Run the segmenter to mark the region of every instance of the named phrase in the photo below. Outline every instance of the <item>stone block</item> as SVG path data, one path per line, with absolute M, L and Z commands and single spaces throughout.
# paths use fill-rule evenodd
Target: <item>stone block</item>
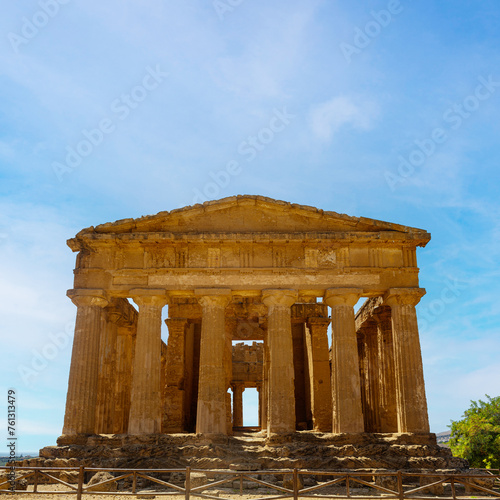
M 77 471 L 63 471 L 58 474 L 59 479 L 69 484 L 78 484 L 79 472 Z
M 0 483 L 4 483 L 0 485 L 0 490 L 5 491 L 11 489 L 11 485 L 8 471 L 0 471 Z M 15 479 L 15 489 L 24 491 L 27 490 L 28 482 L 26 479 Z M 16 474 L 16 478 L 17 477 L 20 474 Z M 5 484 L 3 481 L 7 481 Z
M 393 475 L 395 476 L 375 476 L 375 484 L 384 488 L 385 488 L 389 489 L 393 491 L 397 491 L 398 487 L 398 481 L 397 476 Z
M 94 474 L 88 483 L 88 491 L 95 491 L 112 492 L 117 491 L 117 482 L 112 482 L 102 485 L 97 483 L 113 479 L 113 475 L 107 472 L 103 472 L 98 472 Z
M 195 472 L 190 474 L 190 488 L 194 488 L 205 485 L 208 483 L 207 475 L 203 473 L 199 473 Z M 184 486 L 185 488 L 185 484 L 184 482 Z
M 444 495 L 444 483 L 443 483 L 427 488 L 420 493 L 425 495 L 430 494 L 438 496 Z M 420 477 L 420 486 L 423 486 L 427 484 L 431 484 L 438 481 L 443 478 L 439 476 L 429 475 L 428 477 L 424 476 Z
M 495 478 L 491 476 L 488 472 L 480 470 L 475 470 L 473 469 L 465 473 L 472 475 L 480 475 L 485 477 L 472 477 L 467 479 L 467 484 L 465 484 L 465 493 L 468 495 L 473 495 L 482 496 L 483 492 L 475 487 L 474 489 L 474 485 L 480 486 L 488 489 L 492 489 L 495 483 Z

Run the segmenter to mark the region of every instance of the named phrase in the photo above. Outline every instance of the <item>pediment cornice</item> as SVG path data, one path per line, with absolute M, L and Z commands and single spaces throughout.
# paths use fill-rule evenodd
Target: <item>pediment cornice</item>
M 75 252 L 90 244 L 117 241 L 129 242 L 184 241 L 226 242 L 231 241 L 258 241 L 262 242 L 296 240 L 310 241 L 335 240 L 348 242 L 352 241 L 407 242 L 415 246 L 424 246 L 430 239 L 430 234 L 420 229 L 363 217 L 356 217 L 323 210 L 314 207 L 295 204 L 260 196 L 240 195 L 134 219 L 124 219 L 84 229 L 67 243 Z

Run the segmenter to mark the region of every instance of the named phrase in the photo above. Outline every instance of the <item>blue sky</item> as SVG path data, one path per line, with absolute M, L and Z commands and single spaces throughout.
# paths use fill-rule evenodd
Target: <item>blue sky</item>
M 64 293 L 71 287 L 75 256 L 64 242 L 84 227 L 118 219 L 141 216 L 235 194 L 257 194 L 357 216 L 369 217 L 427 229 L 433 240 L 418 253 L 422 287 L 428 289 L 418 308 L 431 430 L 444 431 L 450 420 L 459 418 L 471 399 L 500 394 L 499 275 L 500 238 L 499 177 L 500 95 L 500 4 L 496 1 L 369 0 L 362 2 L 303 0 L 144 1 L 42 0 L 4 3 L 0 20 L 0 303 L 2 342 L 2 386 L 17 389 L 19 451 L 31 451 L 54 443 L 62 428 L 75 308 Z

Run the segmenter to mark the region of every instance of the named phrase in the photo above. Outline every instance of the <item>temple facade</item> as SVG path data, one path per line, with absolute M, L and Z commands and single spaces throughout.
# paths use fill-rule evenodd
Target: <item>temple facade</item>
M 329 433 L 429 433 L 423 371 L 415 306 L 426 291 L 419 287 L 416 247 L 425 246 L 431 237 L 426 231 L 371 219 L 353 217 L 257 196 L 238 196 L 140 218 L 122 220 L 84 229 L 67 243 L 77 254 L 74 288 L 67 293 L 77 307 L 77 313 L 63 433 L 67 436 L 102 434 L 124 434 L 135 435 L 173 433 L 229 434 L 243 426 L 242 397 L 244 389 L 256 388 L 259 395 L 259 426 L 268 436 L 307 430 Z M 163 308 L 168 308 L 168 338 L 165 344 L 161 338 Z

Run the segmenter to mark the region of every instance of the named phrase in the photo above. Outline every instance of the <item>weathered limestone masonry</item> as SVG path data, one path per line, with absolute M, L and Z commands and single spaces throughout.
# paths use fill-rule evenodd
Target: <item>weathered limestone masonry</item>
M 415 306 L 426 291 L 419 287 L 416 248 L 427 244 L 431 237 L 425 230 L 364 218 L 358 218 L 257 196 L 238 196 L 135 219 L 126 219 L 81 230 L 68 244 L 77 254 L 74 288 L 67 293 L 78 308 L 63 433 L 57 443 L 70 448 L 45 448 L 44 456 L 78 456 L 77 446 L 133 446 L 147 442 L 159 444 L 159 436 L 177 436 L 198 433 L 199 439 L 238 440 L 230 434 L 244 429 L 243 392 L 248 387 L 259 391 L 259 424 L 268 445 L 307 438 L 307 432 L 347 442 L 368 443 L 371 439 L 402 443 L 393 435 L 404 433 L 404 445 L 435 446 L 435 438 L 430 435 Z M 161 341 L 162 314 L 168 306 L 168 345 Z M 355 316 L 354 307 L 362 297 L 367 300 Z M 377 437 L 360 439 L 361 433 L 377 433 Z

